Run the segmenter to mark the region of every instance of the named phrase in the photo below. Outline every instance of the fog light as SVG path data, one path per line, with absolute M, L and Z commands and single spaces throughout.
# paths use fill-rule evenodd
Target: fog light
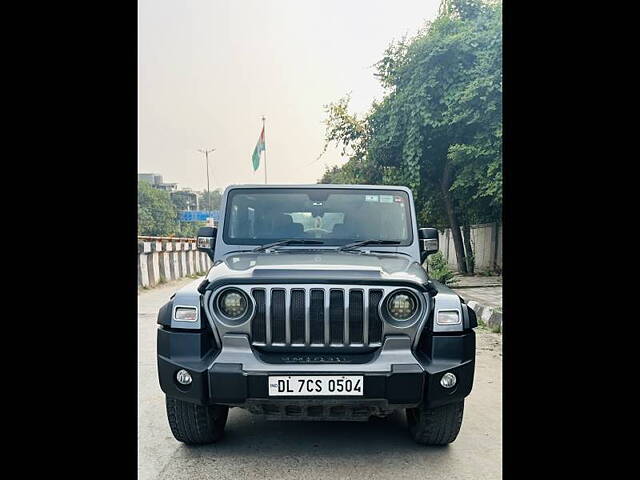
M 449 372 L 444 374 L 440 381 L 441 385 L 445 388 L 451 388 L 455 386 L 457 381 L 456 376 L 452 373 Z
M 188 371 L 187 371 L 183 369 L 177 372 L 176 377 L 177 381 L 181 384 L 186 385 L 190 384 L 192 382 L 192 378 Z

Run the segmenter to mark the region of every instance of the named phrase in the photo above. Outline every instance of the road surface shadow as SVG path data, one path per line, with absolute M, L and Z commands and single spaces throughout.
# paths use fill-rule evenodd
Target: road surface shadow
M 367 422 L 323 421 L 281 421 L 267 420 L 238 408 L 230 410 L 224 438 L 217 444 L 201 446 L 182 446 L 179 456 L 185 460 L 191 456 L 199 458 L 206 457 L 209 452 L 219 459 L 227 456 L 246 460 L 253 456 L 261 458 L 290 456 L 302 458 L 312 456 L 330 456 L 335 460 L 342 457 L 346 460 L 358 457 L 362 460 L 370 455 L 377 458 L 382 451 L 387 458 L 395 453 L 401 458 L 412 452 L 419 452 L 422 456 L 431 452 L 438 456 L 447 455 L 448 447 L 432 447 L 416 444 L 409 434 L 404 412 L 397 411 L 385 419 L 372 418 Z

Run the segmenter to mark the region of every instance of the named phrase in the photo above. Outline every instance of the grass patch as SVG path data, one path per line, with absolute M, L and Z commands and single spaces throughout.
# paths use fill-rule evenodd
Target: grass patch
M 500 326 L 496 326 L 490 327 L 484 322 L 478 318 L 478 324 L 477 331 L 483 333 L 489 333 L 500 334 L 502 333 L 501 328 Z
M 428 270 L 428 274 L 430 278 L 449 286 L 459 283 L 459 279 L 455 278 L 455 273 L 449 267 L 441 251 L 429 256 L 427 262 Z

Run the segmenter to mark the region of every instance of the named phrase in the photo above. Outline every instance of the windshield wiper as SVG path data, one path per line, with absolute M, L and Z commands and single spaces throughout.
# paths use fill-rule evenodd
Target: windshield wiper
M 340 251 L 354 249 L 361 246 L 377 244 L 375 245 L 396 245 L 401 243 L 400 241 L 388 240 L 367 240 L 363 241 L 355 242 L 346 244 L 337 249 Z
M 286 240 L 265 244 L 255 248 L 251 251 L 256 252 L 263 251 L 269 248 L 278 246 L 291 245 L 303 245 L 310 244 L 319 245 L 325 243 L 322 241 L 315 240 L 295 239 Z

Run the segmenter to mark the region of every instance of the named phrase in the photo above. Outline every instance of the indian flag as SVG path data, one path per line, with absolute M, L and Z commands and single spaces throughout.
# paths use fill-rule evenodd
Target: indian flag
M 265 148 L 264 125 L 261 133 L 252 155 L 253 168 L 255 172 L 259 167 L 261 154 L 265 149 Z

